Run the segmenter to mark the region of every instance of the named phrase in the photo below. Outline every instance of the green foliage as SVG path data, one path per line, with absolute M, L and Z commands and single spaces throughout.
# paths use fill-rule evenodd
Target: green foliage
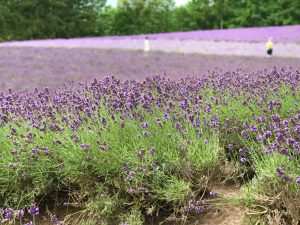
M 53 1 L 47 0 L 43 1 L 21 0 L 23 1 L 13 0 L 2 0 L 0 3 L 0 36 L 7 40 L 51 38 L 55 38 L 60 37 L 67 38 L 71 37 L 92 35 L 94 31 L 97 10 L 101 1 L 81 0 L 57 0 Z
M 247 0 L 242 1 L 236 1 L 234 9 L 234 17 L 230 19 L 232 26 L 236 27 L 239 26 L 246 27 L 259 26 L 282 25 L 295 24 L 299 24 L 300 20 L 300 2 L 295 0 L 291 1 L 287 0 L 274 0 L 276 1 L 270 0 L 263 1 Z
M 267 0 L 263 1 L 249 0 L 192 0 L 183 6 L 175 7 L 174 0 L 119 0 L 117 8 L 114 8 L 105 6 L 106 0 L 57 0 L 53 1 L 47 0 L 43 1 L 21 0 L 0 0 L 0 41 L 11 40 L 52 38 L 65 38 L 85 36 L 124 35 L 154 33 L 177 31 L 183 31 L 203 29 L 219 29 L 226 28 L 300 24 L 300 2 L 297 0 Z
M 121 224 L 139 225 L 143 225 L 144 224 L 144 220 L 142 215 L 140 211 L 135 209 L 132 210 L 128 213 L 120 216 L 120 221 L 122 222 Z
M 75 132 L 65 125 L 63 132 L 44 132 L 28 127 L 24 124 L 20 127 L 15 126 L 19 133 L 24 135 L 29 133 L 34 137 L 34 141 L 26 144 L 23 139 L 16 139 L 24 148 L 24 154 L 16 158 L 12 152 L 16 147 L 8 139 L 0 138 L 0 151 L 4 152 L 0 159 L 0 165 L 2 169 L 0 181 L 1 188 L 0 195 L 0 203 L 2 207 L 13 207 L 24 208 L 32 202 L 42 203 L 50 198 L 57 198 L 60 202 L 65 201 L 68 195 L 72 196 L 70 204 L 83 209 L 77 224 L 98 224 L 99 218 L 103 222 L 107 217 L 122 221 L 126 221 L 130 224 L 142 224 L 143 219 L 140 213 L 146 211 L 150 214 L 167 208 L 171 213 L 179 212 L 188 201 L 189 197 L 209 189 L 204 184 L 199 184 L 199 180 L 210 176 L 209 172 L 221 165 L 220 161 L 224 155 L 223 148 L 219 146 L 217 130 L 211 137 L 208 130 L 205 137 L 200 138 L 194 128 L 187 124 L 182 124 L 183 131 L 187 135 L 181 135 L 173 125 L 171 120 L 163 121 L 161 128 L 156 122 L 156 118 L 163 118 L 163 113 L 159 109 L 153 114 L 137 110 L 145 115 L 144 119 L 149 122 L 149 127 L 142 129 L 141 121 L 126 119 L 124 128 L 120 128 L 121 118 L 111 119 L 108 112 L 102 107 L 101 115 L 107 117 L 107 126 L 99 133 L 99 125 L 100 121 L 88 120 L 77 131 L 78 141 L 74 141 L 71 137 Z M 9 126 L 2 126 L 0 130 L 1 137 L 5 137 L 9 132 Z M 104 143 L 109 147 L 105 150 L 100 150 L 97 142 Z M 89 144 L 89 150 L 83 150 L 80 144 Z M 11 163 L 18 163 L 15 169 L 10 168 Z M 39 153 L 35 154 L 31 151 L 37 148 Z M 140 158 L 136 153 L 144 151 Z M 47 150 L 40 150 L 44 146 L 48 146 Z M 151 148 L 155 149 L 154 154 L 150 153 Z M 143 135 L 144 130 L 148 132 L 147 136 Z M 121 214 L 129 211 L 128 215 Z M 209 118 L 209 114 L 202 112 Z M 48 156 L 44 155 L 44 151 L 48 153 Z M 133 176 L 128 172 L 134 172 Z M 116 215 L 122 216 L 116 219 Z M 204 144 L 206 138 L 208 143 Z M 190 137 L 191 141 L 186 140 Z
M 173 21 L 174 0 L 119 0 L 118 7 L 114 14 L 113 23 L 114 28 L 113 33 L 118 35 L 123 34 L 129 34 L 152 33 L 156 33 L 163 32 L 172 31 Z

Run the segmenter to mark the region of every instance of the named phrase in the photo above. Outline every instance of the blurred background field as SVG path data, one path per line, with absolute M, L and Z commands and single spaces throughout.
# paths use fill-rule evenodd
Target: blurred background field
M 272 58 L 260 57 L 234 56 L 210 55 L 169 53 L 163 52 L 150 52 L 145 55 L 143 51 L 130 51 L 126 50 L 85 48 L 65 48 L 61 47 L 55 48 L 13 47 L 2 47 L 0 53 L 0 73 L 1 75 L 0 88 L 3 91 L 9 88 L 16 90 L 22 90 L 28 88 L 41 88 L 46 86 L 51 88 L 60 87 L 69 82 L 90 81 L 96 77 L 100 78 L 109 75 L 125 81 L 125 79 L 142 81 L 146 76 L 157 75 L 165 76 L 177 80 L 186 76 L 195 77 L 199 77 L 213 71 L 224 72 L 240 69 L 246 73 L 254 73 L 266 69 L 272 69 L 275 65 L 279 68 L 284 67 L 292 67 L 297 70 L 300 66 L 300 58 L 284 58 L 276 57 Z
M 213 71 L 221 71 L 225 72 L 234 69 L 239 69 L 247 73 L 265 69 L 271 69 L 275 66 L 279 67 L 292 67 L 298 70 L 300 63 L 300 25 L 289 26 L 256 28 L 246 28 L 162 34 L 150 34 L 151 52 L 143 53 L 143 47 L 145 35 L 90 38 L 55 39 L 6 42 L 0 44 L 1 68 L 0 66 L 1 78 L 0 86 L 3 91 L 9 87 L 18 90 L 29 88 L 47 86 L 52 87 L 60 87 L 70 81 L 89 81 L 95 77 L 103 77 L 107 75 L 112 75 L 122 80 L 143 80 L 146 76 L 161 75 L 174 79 L 178 79 L 186 76 L 197 77 Z M 264 42 L 269 35 L 275 38 L 274 58 L 266 58 Z

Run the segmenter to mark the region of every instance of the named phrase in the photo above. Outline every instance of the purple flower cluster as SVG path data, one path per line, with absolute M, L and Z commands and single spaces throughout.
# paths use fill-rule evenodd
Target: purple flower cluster
M 79 185 L 91 185 L 88 189 L 96 189 L 86 180 L 86 176 L 95 183 L 99 182 L 108 192 L 118 190 L 129 201 L 141 200 L 146 205 L 155 202 L 171 202 L 166 195 L 154 188 L 164 188 L 164 181 L 173 176 L 179 180 L 183 177 L 194 178 L 198 173 L 193 168 L 197 166 L 191 162 L 191 171 L 185 172 L 179 164 L 191 159 L 186 156 L 190 146 L 194 143 L 204 148 L 214 145 L 213 137 L 218 138 L 229 156 L 236 154 L 241 165 L 247 168 L 252 162 L 253 153 L 260 154 L 264 157 L 270 157 L 274 153 L 286 157 L 292 165 L 299 165 L 300 113 L 298 105 L 300 76 L 299 71 L 273 68 L 273 70 L 247 74 L 237 71 L 222 73 L 212 73 L 196 78 L 186 78 L 176 81 L 159 76 L 148 77 L 143 81 L 121 81 L 113 77 L 106 77 L 101 80 L 95 79 L 91 82 L 81 83 L 76 86 L 55 89 L 47 88 L 40 90 L 15 92 L 11 90 L 0 94 L 0 129 L 6 136 L 1 141 L 5 142 L 0 161 L 4 166 L 0 176 L 11 176 L 2 185 L 7 191 L 7 199 L 12 191 L 32 193 L 32 189 L 42 186 L 32 181 L 42 176 L 56 178 L 38 180 L 51 180 L 46 185 L 53 188 L 61 186 L 55 182 L 68 183 L 75 183 L 74 192 L 78 193 Z M 293 168 L 293 175 L 287 174 L 287 169 L 277 164 L 277 173 L 289 184 L 299 185 L 299 168 Z M 206 201 L 190 201 L 185 211 L 200 213 L 206 210 Z M 24 212 L 8 209 L 1 211 L 6 219 L 23 217 Z M 34 217 L 40 214 L 39 207 L 35 204 L 31 204 L 26 211 Z M 10 189 L 11 179 L 22 184 Z M 167 150 L 173 151 L 175 157 L 168 160 Z M 57 223 L 56 217 L 52 215 L 51 220 L 53 224 Z M 252 148 L 249 143 L 253 143 L 261 148 Z M 215 197 L 216 193 L 211 191 L 210 196 Z M 43 194 L 49 194 L 45 188 Z M 180 161 L 173 164 L 173 159 Z
M 7 222 L 8 221 L 13 221 L 15 219 L 22 221 L 24 219 L 25 211 L 22 209 L 18 210 L 14 210 L 10 208 L 6 208 L 8 209 L 0 209 L 0 222 L 3 223 Z M 35 206 L 37 209 L 39 208 Z
M 208 202 L 209 204 L 209 199 L 205 199 L 201 200 L 193 200 L 189 201 L 188 205 L 184 207 L 184 211 L 188 213 L 203 213 L 209 209 Z M 215 198 L 216 194 L 217 193 L 213 192 L 209 195 Z
M 25 212 L 23 209 L 19 210 L 14 210 L 10 208 L 6 208 L 8 209 L 0 209 L 0 223 L 11 222 L 13 223 L 14 219 L 20 220 L 20 225 L 22 221 L 26 220 L 25 213 Z M 34 216 L 34 217 L 39 215 L 39 207 L 34 203 L 29 206 L 27 211 L 29 215 Z M 50 215 L 50 220 L 51 224 L 62 225 L 63 225 L 63 222 L 57 220 L 59 219 L 54 215 Z M 36 224 L 32 221 L 30 221 L 26 223 L 23 224 L 26 225 L 34 225 Z

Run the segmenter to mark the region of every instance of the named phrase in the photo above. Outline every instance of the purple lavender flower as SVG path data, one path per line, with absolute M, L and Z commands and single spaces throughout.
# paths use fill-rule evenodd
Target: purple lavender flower
M 160 119 L 158 118 L 156 118 L 156 121 L 159 126 L 162 127 L 162 123 Z
M 169 120 L 171 118 L 168 113 L 164 112 L 164 114 L 163 115 L 165 120 Z
M 243 128 L 245 128 L 245 129 L 249 128 L 249 125 L 247 119 L 243 124 Z
M 220 125 L 219 121 L 218 120 L 218 116 L 219 115 L 215 114 L 212 119 L 211 124 L 213 127 L 216 127 Z
M 106 118 L 104 117 L 102 117 L 101 121 L 104 126 L 107 124 Z
M 285 127 L 288 127 L 289 126 L 289 122 L 287 120 L 283 120 L 283 122 L 282 122 Z
M 148 122 L 145 122 L 141 123 L 142 128 L 144 129 L 148 127 L 149 125 L 149 123 Z
M 87 144 L 80 144 L 80 147 L 85 151 L 89 151 L 90 150 L 90 146 Z
M 53 224 L 58 224 L 58 220 L 56 216 L 57 215 L 50 215 L 50 222 Z
M 281 167 L 277 167 L 279 168 L 276 168 L 276 173 L 278 173 L 280 175 L 284 175 L 284 172 L 282 168 Z
M 213 191 L 211 191 L 210 194 L 210 196 L 215 197 L 217 196 L 217 193 Z
M 155 162 L 151 162 L 150 167 L 152 168 L 156 168 L 157 166 Z
M 147 137 L 148 135 L 149 137 L 149 134 L 145 129 L 143 132 L 143 136 Z
M 150 155 L 153 157 L 155 153 L 155 149 L 156 148 L 152 147 L 150 149 Z
M 300 177 L 299 175 L 296 179 L 296 183 L 299 184 L 300 184 Z
M 63 207 L 64 205 L 65 207 L 69 205 L 70 204 L 66 201 L 64 201 L 63 203 Z
M 250 127 L 250 131 L 255 132 L 259 131 L 258 130 L 257 126 L 256 126 L 252 124 Z
M 10 208 L 9 208 L 5 210 L 5 218 L 9 220 L 13 218 L 13 210 Z
M 128 175 L 129 173 L 129 176 L 134 176 L 136 173 L 133 171 L 129 171 Z
M 21 143 L 14 141 L 13 144 L 18 147 L 22 146 L 21 145 Z
M 203 206 L 195 206 L 195 212 L 197 213 L 201 213 L 205 211 L 203 210 L 205 210 Z
M 241 134 L 244 139 L 248 139 L 249 137 L 248 132 L 245 130 L 244 129 L 241 133 Z
M 283 175 L 281 176 L 284 181 L 287 182 L 291 182 L 292 180 L 292 178 L 286 175 Z
M 79 137 L 75 134 L 73 134 L 69 137 L 72 137 L 70 138 L 76 142 L 79 142 Z
M 272 120 L 275 122 L 280 122 L 280 119 L 279 115 L 275 114 L 272 115 Z
M 22 219 L 24 216 L 24 210 L 16 210 L 15 214 L 17 219 Z
M 12 150 L 11 153 L 13 155 L 17 155 L 18 151 L 17 153 L 17 150 Z
M 239 160 L 243 163 L 244 163 L 248 160 L 244 157 L 243 157 Z
M 24 225 L 34 225 L 34 224 L 31 220 L 29 223 L 25 223 Z
M 130 193 L 135 193 L 137 191 L 135 189 L 131 188 L 127 189 L 127 192 Z
M 36 149 L 31 149 L 31 154 L 35 155 L 39 153 L 40 152 Z
M 39 215 L 39 207 L 34 203 L 32 203 L 28 209 L 28 213 L 35 216 Z
M 212 112 L 211 111 L 211 107 L 212 108 L 211 104 L 207 104 L 205 107 L 204 111 L 208 113 Z
M 260 134 L 259 133 L 256 137 L 256 140 L 261 143 L 263 143 L 264 139 L 264 136 Z
M 102 146 L 101 144 L 99 148 L 101 149 L 99 150 L 106 151 L 108 149 L 106 145 L 102 144 Z
M 272 132 L 268 130 L 264 133 L 266 134 L 264 134 L 267 139 L 271 137 L 272 136 Z
M 184 110 L 188 107 L 187 106 L 186 102 L 181 102 L 179 105 L 180 108 Z

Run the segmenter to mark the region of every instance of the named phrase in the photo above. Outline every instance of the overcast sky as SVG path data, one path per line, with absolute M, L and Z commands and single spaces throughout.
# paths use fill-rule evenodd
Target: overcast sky
M 176 6 L 178 6 L 183 5 L 189 1 L 190 0 L 175 0 Z M 117 1 L 119 0 L 107 0 L 107 4 L 112 6 L 116 6 L 117 5 Z

